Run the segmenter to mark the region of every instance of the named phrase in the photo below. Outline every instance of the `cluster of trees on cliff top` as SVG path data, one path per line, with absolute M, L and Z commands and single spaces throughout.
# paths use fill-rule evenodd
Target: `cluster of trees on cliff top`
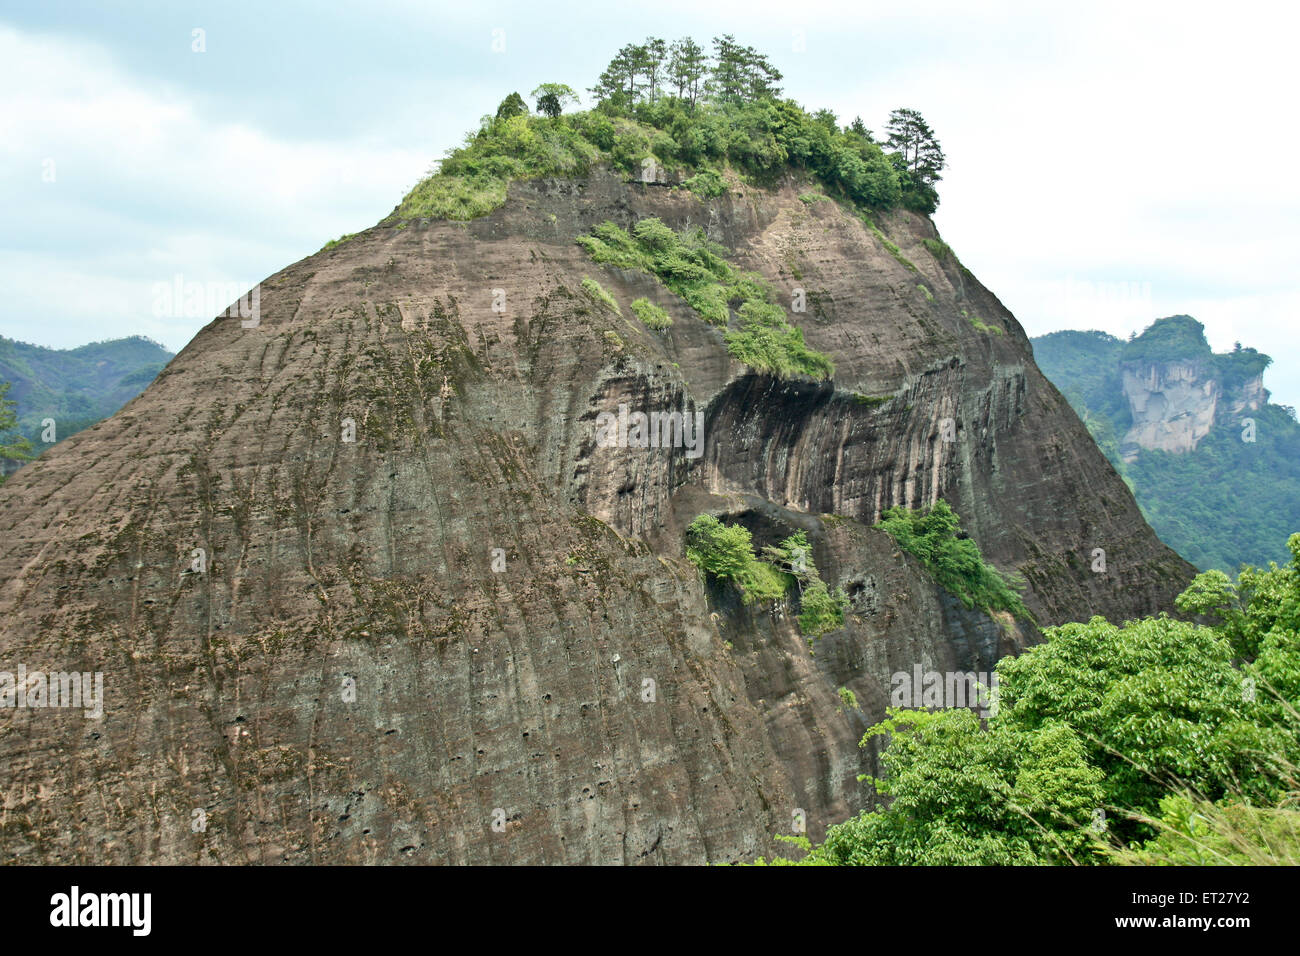
M 581 101 L 576 90 L 562 83 L 544 83 L 531 92 L 534 114 L 523 96 L 513 91 L 465 142 L 442 161 L 439 171 L 416 186 L 396 212 L 398 220 L 419 217 L 469 219 L 487 213 L 505 201 L 505 185 L 513 179 L 581 174 L 598 162 L 605 162 L 639 177 L 651 162 L 658 178 L 666 174 L 693 173 L 685 185 L 706 197 L 725 191 L 724 173 L 728 170 L 759 184 L 771 182 L 788 169 L 803 171 L 821 182 L 827 192 L 868 209 L 909 208 L 929 215 L 938 205 L 936 185 L 947 162 L 937 138 L 919 111 L 899 108 L 891 113 L 881 142 L 859 117 L 842 127 L 830 109 L 809 112 L 781 93 L 782 74 L 764 54 L 726 35 L 714 38 L 710 54 L 689 37 L 670 43 L 656 37 L 621 48 L 589 91 L 596 101 L 589 111 L 564 112 Z

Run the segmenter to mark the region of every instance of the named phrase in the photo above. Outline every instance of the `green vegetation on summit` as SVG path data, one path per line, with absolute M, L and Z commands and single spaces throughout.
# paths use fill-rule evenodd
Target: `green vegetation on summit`
M 395 212 L 393 219 L 434 218 L 465 220 L 481 217 L 504 203 L 508 182 L 521 179 L 580 176 L 601 163 L 640 179 L 648 167 L 679 177 L 681 185 L 705 199 L 723 194 L 729 174 L 761 185 L 771 183 L 789 169 L 819 180 L 828 193 L 863 209 L 880 210 L 901 206 L 929 214 L 938 206 L 937 185 L 946 161 L 935 134 L 918 111 L 899 108 L 890 115 L 882 144 L 858 118 L 842 128 L 833 112 L 823 109 L 810 113 L 791 99 L 781 97 L 781 74 L 765 56 L 728 35 L 715 38 L 711 57 L 689 37 L 670 44 L 654 37 L 621 49 L 590 90 L 597 100 L 593 109 L 565 114 L 563 109 L 578 102 L 578 95 L 565 84 L 543 84 L 533 91 L 538 113 L 532 115 L 520 94 L 511 92 L 460 148 L 453 149 L 434 172 L 413 188 Z
M 1210 360 L 1212 351 L 1205 337 L 1202 324 L 1189 316 L 1180 315 L 1167 317 L 1154 322 L 1139 336 L 1134 337 L 1120 349 L 1119 360 L 1124 363 Z
M 711 55 L 689 37 L 670 44 L 656 37 L 622 47 L 589 90 L 597 102 L 591 110 L 566 113 L 580 98 L 568 85 L 546 82 L 532 91 L 536 114 L 518 92 L 511 92 L 491 115 L 406 196 L 389 221 L 400 223 L 417 218 L 468 220 L 485 215 L 505 203 L 509 182 L 545 177 L 579 177 L 602 165 L 639 180 L 684 189 L 705 200 L 721 196 L 737 181 L 768 187 L 790 172 L 825 191 L 804 195 L 837 199 L 854 210 L 900 262 L 915 269 L 871 221 L 869 214 L 900 206 L 928 214 L 938 206 L 937 186 L 946 161 L 935 134 L 918 111 L 903 108 L 891 112 L 882 144 L 858 117 L 843 127 L 829 109 L 811 113 L 781 93 L 781 74 L 766 56 L 726 35 L 714 38 Z M 645 219 L 627 231 L 607 221 L 579 240 L 597 262 L 654 274 L 708 322 L 723 329 L 728 352 L 754 370 L 782 378 L 830 379 L 835 372 L 830 358 L 805 346 L 802 331 L 790 323 L 770 287 L 758 275 L 737 271 L 724 260 L 725 250 L 707 241 L 701 230 L 678 235 L 657 219 Z M 645 299 L 632 306 L 646 327 L 660 331 L 672 324 L 667 312 Z M 996 333 L 1003 331 L 971 318 L 975 328 Z

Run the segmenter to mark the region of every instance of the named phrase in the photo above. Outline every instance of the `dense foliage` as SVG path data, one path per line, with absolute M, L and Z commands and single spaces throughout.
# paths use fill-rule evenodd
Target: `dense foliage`
M 1259 378 L 1272 362 L 1271 357 L 1259 352 L 1253 348 L 1244 348 L 1238 343 L 1233 351 L 1214 355 L 1215 368 L 1222 388 L 1226 391 L 1237 390 L 1253 379 Z
M 831 591 L 819 574 L 806 534 L 801 530 L 783 540 L 779 545 L 766 547 L 764 551 L 765 561 L 794 579 L 798 587 L 801 610 L 798 619 L 801 633 L 812 638 L 843 626 L 847 598 L 841 590 Z
M 801 329 L 790 324 L 783 309 L 776 302 L 775 290 L 758 274 L 738 271 L 723 258 L 725 250 L 708 240 L 700 228 L 678 234 L 654 217 L 638 221 L 630 233 L 608 221 L 596 227 L 591 234 L 577 239 L 596 262 L 624 269 L 635 269 L 657 277 L 666 287 L 687 302 L 706 322 L 726 329 L 724 340 L 731 354 L 755 370 L 783 378 L 803 376 L 818 380 L 833 377 L 834 366 L 830 358 L 807 347 Z M 731 324 L 731 309 L 736 308 L 736 321 Z
M 869 781 L 884 798 L 875 808 L 829 829 L 824 843 L 809 849 L 801 864 L 886 864 L 1295 862 L 1300 849 L 1295 808 L 1300 744 L 1300 544 L 1299 533 L 1289 538 L 1290 564 L 1245 571 L 1235 584 L 1219 571 L 1202 574 L 1177 602 L 1182 610 L 1209 614 L 1219 621 L 1213 628 L 1159 616 L 1116 626 L 1101 618 L 1045 630 L 1046 643 L 998 663 L 998 711 L 984 724 L 969 710 L 890 711 L 887 719 L 868 730 L 861 745 L 885 738 L 881 779 Z
M 1132 490 L 1145 516 L 1162 540 L 1199 568 L 1235 571 L 1239 566 L 1286 559 L 1280 542 L 1300 526 L 1300 430 L 1291 408 L 1270 404 L 1235 415 L 1228 414 L 1228 401 L 1223 401 L 1211 431 L 1190 454 L 1143 449 L 1132 462 L 1123 461 L 1120 445 L 1133 420 L 1122 382 L 1122 362 L 1189 360 L 1203 363 L 1207 373 L 1217 375 L 1221 393 L 1230 400 L 1249 381 L 1260 375 L 1272 360 L 1253 349 L 1239 347 L 1228 353 L 1212 354 L 1199 323 L 1182 315 L 1159 320 L 1128 344 L 1103 332 L 1060 331 L 1033 339 L 1035 361 L 1084 421 L 1095 441 Z M 1254 420 L 1253 441 L 1246 441 L 1242 418 Z
M 405 198 L 396 215 L 400 220 L 421 217 L 467 220 L 484 215 L 506 202 L 506 186 L 511 180 L 550 176 L 574 176 L 583 174 L 602 158 L 602 151 L 566 117 L 535 117 L 513 113 L 514 104 L 503 103 L 501 108 L 507 115 L 502 119 L 493 118 L 460 149 L 453 151 L 442 163 L 439 172 L 422 180 Z
M 1088 856 L 1091 840 L 1088 828 L 1100 803 L 1100 772 L 1088 765 L 1081 740 L 1069 727 L 1058 723 L 1042 734 L 1029 735 L 1000 725 L 982 730 L 979 719 L 969 710 L 899 711 L 869 730 L 863 742 L 886 734 L 890 741 L 882 756 L 883 778 L 874 782 L 878 791 L 892 799 L 888 810 L 864 813 L 828 830 L 825 841 L 812 852 L 813 859 L 836 865 L 1016 865 L 1077 861 Z
M 1279 558 L 1278 538 L 1300 527 L 1300 427 L 1287 411 L 1273 404 L 1220 421 L 1191 453 L 1178 454 L 1156 450 L 1143 450 L 1134 462 L 1123 464 L 1145 516 L 1162 539 L 1199 568 L 1234 571 L 1243 563 L 1258 564 Z M 1255 421 L 1254 442 L 1243 441 L 1241 419 L 1247 415 Z
M 746 603 L 756 600 L 775 600 L 784 596 L 790 584 L 789 576 L 756 557 L 753 548 L 751 532 L 741 524 L 725 525 L 712 515 L 702 514 L 695 519 L 687 529 L 686 557 L 703 572 L 720 580 L 730 582 L 737 587 Z
M 1288 806 L 1258 807 L 1236 801 L 1214 802 L 1193 795 L 1175 794 L 1162 799 L 1159 814 L 1150 821 L 1158 836 L 1140 845 L 1114 848 L 1107 852 L 1112 862 L 1131 865 L 1255 866 L 1264 865 L 1300 866 L 1300 810 Z
M 540 115 L 531 115 L 518 92 L 509 94 L 492 115 L 407 196 L 395 214 L 399 220 L 419 217 L 472 219 L 504 203 L 507 184 L 513 179 L 581 175 L 599 161 L 641 178 L 650 162 L 654 171 L 692 173 L 683 185 L 706 197 L 722 194 L 727 169 L 763 184 L 792 169 L 816 178 L 834 195 L 866 208 L 883 209 L 900 205 L 930 214 L 939 203 L 935 187 L 947 162 L 933 132 L 917 110 L 896 109 L 889 118 L 885 145 L 878 144 L 860 118 L 842 127 L 831 110 L 808 111 L 780 94 L 781 74 L 764 55 L 728 36 L 714 38 L 712 57 L 689 37 L 669 45 L 656 37 L 621 49 L 591 89 L 597 103 L 591 111 L 566 114 L 563 108 L 577 102 L 577 94 L 564 84 L 543 84 L 532 92 Z
M 1253 701 L 1243 688 L 1252 668 L 1241 669 L 1234 663 L 1232 642 L 1220 631 L 1161 616 L 1115 626 L 1100 617 L 1051 629 L 1048 643 L 999 663 L 999 722 L 1032 735 L 1054 724 L 1067 724 L 1083 738 L 1090 764 L 1102 770 L 1105 805 L 1130 812 L 1155 813 L 1161 796 L 1180 786 L 1219 797 L 1235 789 L 1255 799 L 1277 799 L 1277 781 L 1267 768 L 1271 755 L 1294 750 L 1294 728 L 1287 730 L 1279 703 L 1260 688 Z M 1116 830 L 1131 836 L 1136 831 L 1121 820 Z M 1265 664 L 1276 664 L 1271 654 Z
M 820 576 L 812 556 L 812 549 L 803 531 L 796 532 L 775 545 L 765 546 L 763 559 L 754 553 L 751 532 L 741 524 L 725 525 L 712 515 L 704 514 L 697 517 L 687 529 L 686 555 L 704 574 L 736 585 L 744 602 L 782 599 L 793 584 L 797 587 L 801 610 L 798 621 L 802 635 L 814 638 L 843 625 L 847 597 L 837 589 L 833 594 Z
M 1156 320 L 1139 336 L 1135 337 L 1122 347 L 1119 358 L 1121 362 L 1156 362 L 1210 360 L 1212 351 L 1205 337 L 1203 324 L 1187 315 L 1177 315 Z
M 887 509 L 877 526 L 891 535 L 900 548 L 916 557 L 942 587 L 961 599 L 967 608 L 977 607 L 990 611 L 1008 611 L 1018 617 L 1030 617 L 1012 583 L 984 560 L 976 542 L 961 532 L 958 515 L 941 498 L 931 509 L 914 511 L 900 506 Z

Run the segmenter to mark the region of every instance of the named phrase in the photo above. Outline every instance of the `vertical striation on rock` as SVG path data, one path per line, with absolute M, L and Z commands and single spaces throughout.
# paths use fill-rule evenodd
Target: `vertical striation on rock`
M 891 675 L 916 666 L 979 671 L 1036 639 L 1034 628 L 964 609 L 873 524 L 887 507 L 949 501 L 993 564 L 1026 577 L 1025 602 L 1043 625 L 1102 614 L 1124 619 L 1166 605 L 1192 571 L 1159 542 L 1063 397 L 1038 373 L 1021 326 L 953 257 L 936 258 L 923 240 L 938 238 L 928 218 L 898 211 L 877 222 L 898 251 L 834 203 L 801 204 L 796 182 L 702 201 L 689 193 L 597 172 L 582 180 L 512 184 L 507 204 L 479 221 L 381 225 L 285 269 L 262 283 L 259 328 L 221 317 L 208 325 L 137 400 L 20 471 L 0 492 L 0 661 L 33 669 L 104 673 L 103 720 L 52 709 L 0 710 L 0 760 L 6 768 L 0 845 L 5 861 L 59 863 L 695 863 L 756 857 L 803 812 L 814 838 L 864 804 L 856 776 L 875 762 L 856 742 L 888 702 Z M 833 382 L 773 381 L 732 361 L 717 330 L 647 276 L 595 265 L 572 240 L 606 219 L 624 226 L 653 215 L 675 229 L 699 226 L 785 294 L 804 289 L 810 309 L 795 317 L 811 346 L 835 359 Z M 821 638 L 812 657 L 786 603 L 753 606 L 702 580 L 682 555 L 683 528 L 702 510 L 747 523 L 760 545 L 804 528 L 824 578 L 852 601 L 844 627 Z M 704 449 L 599 447 L 595 419 L 619 407 L 704 413 Z M 641 327 L 627 306 L 639 296 L 652 299 L 675 320 L 662 334 Z M 593 276 L 621 305 L 622 317 L 583 296 L 581 279 Z M 1093 548 L 1107 551 L 1108 573 L 1090 570 Z M 853 689 L 860 709 L 843 708 L 838 687 Z

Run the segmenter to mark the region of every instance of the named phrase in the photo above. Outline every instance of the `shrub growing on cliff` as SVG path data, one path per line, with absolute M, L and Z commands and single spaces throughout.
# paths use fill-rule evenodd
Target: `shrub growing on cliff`
M 753 369 L 782 378 L 804 376 L 817 380 L 831 378 L 835 368 L 830 358 L 806 346 L 802 331 L 788 322 L 784 310 L 775 303 L 775 293 L 761 276 L 736 269 L 724 259 L 725 250 L 708 240 L 700 228 L 676 233 L 656 217 L 640 219 L 629 232 L 608 221 L 595 227 L 591 234 L 575 239 L 596 262 L 655 275 L 663 285 L 686 301 L 707 323 L 727 328 L 733 304 L 737 306 L 737 323 L 723 335 L 730 353 Z
M 844 620 L 844 611 L 847 601 L 841 592 L 831 593 L 824 581 L 818 579 L 811 582 L 803 591 L 801 597 L 802 609 L 798 619 L 801 633 L 807 636 L 816 637 L 843 626 Z
M 808 348 L 804 342 L 802 330 L 787 323 L 783 308 L 770 303 L 750 299 L 740 305 L 736 327 L 727 331 L 724 336 L 729 352 L 740 361 L 754 369 L 784 379 L 805 376 L 817 380 L 832 378 L 835 368 L 829 357 Z
M 938 584 L 959 598 L 968 609 L 978 607 L 988 611 L 1008 611 L 1018 617 L 1028 619 L 1032 617 L 1007 578 L 984 560 L 977 544 L 960 532 L 958 515 L 940 498 L 929 511 L 913 511 L 900 506 L 887 509 L 876 526 L 890 534 L 901 548 L 920 560 Z
M 741 525 L 724 525 L 715 517 L 705 514 L 697 517 L 687 529 L 687 556 L 703 573 L 737 584 L 746 603 L 755 600 L 774 600 L 785 596 L 792 584 L 798 584 L 801 612 L 797 620 L 802 634 L 814 638 L 843 625 L 847 597 L 839 590 L 831 592 L 818 573 L 805 533 L 800 530 L 774 546 L 767 546 L 761 559 L 754 554 L 751 533 Z
M 584 137 L 566 117 L 548 118 L 518 114 L 488 120 L 481 129 L 467 138 L 466 144 L 443 160 L 438 171 L 424 179 L 405 197 L 396 214 L 397 219 L 430 218 L 466 220 L 482 216 L 505 203 L 508 182 L 545 176 L 571 176 L 583 174 L 601 157 L 600 149 Z
M 814 638 L 842 626 L 844 622 L 844 613 L 848 603 L 847 597 L 838 588 L 833 594 L 821 577 L 814 560 L 811 547 L 804 531 L 800 530 L 785 539 L 778 545 L 765 547 L 765 560 L 794 579 L 799 588 L 801 613 L 797 619 L 802 635 Z
M 1000 335 L 1004 335 L 1004 330 L 1000 327 L 985 323 L 980 317 L 969 315 L 968 311 L 963 310 L 963 314 L 977 331 Z
M 770 565 L 757 559 L 754 553 L 751 533 L 742 525 L 725 525 L 713 516 L 705 514 L 697 517 L 687 529 L 687 558 L 705 573 L 737 585 L 746 603 L 755 600 L 771 600 L 783 597 L 791 581 L 788 577 Z
M 507 181 L 503 178 L 491 176 L 468 176 L 438 175 L 424 179 L 406 196 L 400 208 L 401 218 L 428 218 L 466 221 L 485 215 L 505 202 L 507 193 Z
M 583 289 L 592 300 L 603 305 L 615 313 L 621 316 L 621 310 L 617 301 L 599 282 L 589 277 L 584 277 L 581 284 Z
M 653 330 L 662 330 L 670 327 L 673 323 L 671 318 L 665 310 L 644 298 L 638 298 L 631 303 L 631 308 L 644 325 Z
M 709 169 L 705 169 L 684 181 L 682 185 L 689 190 L 703 198 L 716 198 L 726 193 L 726 184 L 719 172 Z

